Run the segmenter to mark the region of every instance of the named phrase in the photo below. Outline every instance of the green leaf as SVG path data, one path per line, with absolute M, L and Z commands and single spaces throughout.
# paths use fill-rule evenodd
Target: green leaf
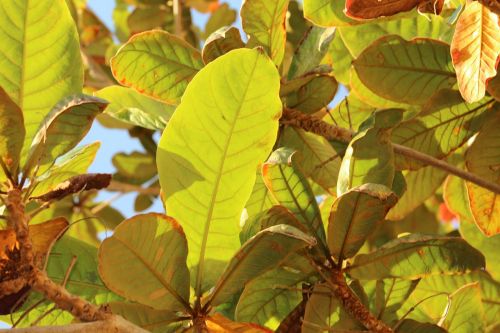
M 288 73 L 288 80 L 302 76 L 317 67 L 327 52 L 330 44 L 334 37 L 335 33 L 335 29 L 317 27 L 313 26 L 308 30 L 295 51 Z
M 185 263 L 187 255 L 187 243 L 184 233 L 178 223 L 172 218 L 159 214 L 148 214 L 138 215 L 123 222 L 116 228 L 112 236 L 104 240 L 99 250 L 99 272 L 106 285 L 112 290 L 128 299 L 147 305 L 159 310 L 190 311 L 189 300 L 189 272 Z
M 158 6 L 152 6 L 150 7 L 137 7 L 128 15 L 127 19 L 127 23 L 129 30 L 132 35 L 146 31 L 163 27 L 166 22 L 167 18 L 172 19 L 172 10 L 168 11 L 164 8 L 169 8 L 167 7 L 163 8 Z
M 345 16 L 344 12 L 345 3 L 342 1 L 320 0 L 304 0 L 304 16 L 316 25 L 329 27 L 332 26 L 342 26 L 347 25 L 356 24 L 356 21 L 352 19 Z
M 53 166 L 35 180 L 37 183 L 30 195 L 31 197 L 35 197 L 51 191 L 60 184 L 72 177 L 86 173 L 93 161 L 100 146 L 100 142 L 96 142 L 85 146 L 75 148 L 66 154 L 60 157 Z
M 217 8 L 210 16 L 205 26 L 204 37 L 206 38 L 216 31 L 223 27 L 232 25 L 236 18 L 236 11 L 230 8 L 227 3 L 224 3 L 217 7 Z
M 447 333 L 447 331 L 439 326 L 428 323 L 421 323 L 411 319 L 404 319 L 399 327 L 396 331 L 398 333 Z
M 397 310 L 403 305 L 418 284 L 420 280 L 408 280 L 393 278 L 391 279 L 378 280 L 376 284 L 376 289 L 375 308 L 373 312 L 375 316 L 383 321 L 388 323 L 396 321 L 398 319 L 396 315 Z
M 337 81 L 332 76 L 326 75 L 319 75 L 299 88 L 299 89 L 286 96 L 286 106 L 290 108 L 296 109 L 309 114 L 313 113 L 327 106 L 333 99 L 337 91 L 338 85 Z
M 393 101 L 412 104 L 423 104 L 437 91 L 444 88 L 450 88 L 456 83 L 456 79 L 452 64 L 448 44 L 429 39 L 414 39 L 408 42 L 398 36 L 389 35 L 379 39 L 366 48 L 353 63 L 355 69 L 362 83 L 376 94 Z
M 249 35 L 248 47 L 262 46 L 276 65 L 279 66 L 283 60 L 285 49 L 286 38 L 285 21 L 289 0 L 277 0 L 273 1 L 261 0 L 248 0 L 243 3 L 240 13 L 242 21 L 243 30 Z
M 100 98 L 84 95 L 74 95 L 66 98 L 56 105 L 46 117 L 40 126 L 33 140 L 24 169 L 24 173 L 27 174 L 36 166 L 40 166 L 39 171 L 44 171 L 53 164 L 56 158 L 68 152 L 80 142 L 90 129 L 93 119 L 107 107 L 108 103 Z
M 446 310 L 444 320 L 439 324 L 450 333 L 458 333 L 481 332 L 485 332 L 484 321 L 484 315 L 481 300 L 481 290 L 478 282 L 466 284 L 450 295 L 450 305 Z
M 212 287 L 227 262 L 240 246 L 238 238 L 240 216 L 254 184 L 257 165 L 265 160 L 275 142 L 282 105 L 279 98 L 279 75 L 275 66 L 268 57 L 257 50 L 238 49 L 218 58 L 206 66 L 189 85 L 179 106 L 164 132 L 159 144 L 157 160 L 161 186 L 164 192 L 166 210 L 181 223 L 187 235 L 189 247 L 188 265 L 191 270 L 197 297 Z
M 310 247 L 314 246 L 316 242 L 314 238 L 305 234 L 299 230 L 291 226 L 285 225 L 276 225 L 263 230 L 258 233 L 244 244 L 231 260 L 216 285 L 207 302 L 213 306 L 228 302 L 230 298 L 244 287 L 247 282 L 269 270 L 274 268 L 290 254 L 306 247 Z
M 298 163 L 305 176 L 310 177 L 318 184 L 330 193 L 335 193 L 335 189 L 341 161 L 339 155 L 324 137 L 299 129 L 288 127 L 283 132 L 281 141 L 284 146 L 292 148 L 299 152 Z
M 500 148 L 500 135 L 498 131 L 500 124 L 499 108 L 497 102 L 495 109 L 494 117 L 483 128 L 466 154 L 466 162 L 467 170 L 488 181 L 498 184 L 500 179 L 500 156 L 498 152 Z M 495 235 L 500 233 L 500 208 L 500 195 L 492 192 L 477 185 L 466 182 L 471 211 L 476 224 L 485 235 L 490 236 Z
M 222 55 L 227 53 L 232 50 L 245 47 L 245 45 L 241 39 L 240 33 L 238 29 L 234 27 L 223 27 L 218 30 L 212 33 L 207 39 L 203 48 L 202 53 L 202 57 L 205 64 L 207 64 Z
M 494 101 L 492 98 L 486 98 L 479 102 L 468 104 L 463 101 L 458 91 L 448 90 L 441 90 L 432 97 L 417 116 L 395 127 L 392 132 L 392 142 L 408 147 L 439 159 L 443 159 L 460 147 L 478 131 L 483 123 L 484 119 L 484 115 L 491 111 Z M 398 155 L 396 161 L 398 169 L 410 169 L 415 170 L 423 166 L 422 164 L 412 159 L 403 157 Z
M 343 158 L 337 184 L 337 194 L 340 195 L 357 186 L 368 183 L 380 184 L 392 188 L 395 170 L 394 163 L 394 154 L 390 139 L 391 128 L 402 120 L 402 110 L 394 109 L 389 109 L 374 113 L 373 124 L 370 128 L 356 135 L 351 141 Z
M 4 90 L 0 86 L 0 156 L 3 163 L 6 166 L 8 171 L 15 177 L 20 161 L 26 131 L 25 131 L 23 115 L 22 111 L 17 104 L 14 103 Z M 5 172 L 0 171 L 0 175 Z M 5 178 L 0 176 L 0 180 Z
M 449 210 L 458 217 L 461 222 L 468 223 L 474 223 L 474 219 L 471 212 L 467 190 L 466 184 L 464 180 L 456 176 L 448 175 L 443 185 L 443 198 L 446 205 Z
M 352 131 L 357 131 L 360 126 L 376 109 L 360 100 L 353 94 L 349 94 L 323 117 L 323 121 L 341 127 L 349 129 Z
M 158 99 L 166 103 L 173 104 L 178 104 L 189 82 L 203 66 L 201 55 L 197 50 L 181 39 L 164 31 L 155 30 L 141 33 L 135 35 L 119 49 L 118 53 L 111 59 L 111 66 L 114 77 L 122 84 L 139 92 Z
M 332 74 L 336 79 L 337 81 L 341 83 L 345 86 L 349 86 L 350 82 L 350 71 L 352 63 L 354 59 L 342 39 L 341 35 L 337 32 L 334 37 L 331 43 L 323 61 L 332 67 Z
M 396 204 L 397 198 L 393 192 L 388 188 L 382 185 L 374 184 L 365 184 L 358 187 L 354 188 L 337 198 L 332 207 L 329 218 L 328 231 L 328 244 L 332 255 L 340 261 L 353 256 L 357 253 L 364 243 L 367 237 L 372 233 L 379 222 L 383 221 L 386 214 L 390 208 Z
M 486 265 L 483 255 L 460 238 L 448 237 L 433 237 L 414 234 L 409 236 L 401 237 L 386 244 L 379 249 L 369 254 L 362 254 L 355 257 L 353 264 L 345 270 L 354 278 L 361 279 L 379 279 L 397 277 L 408 279 L 414 279 L 435 274 L 441 274 L 462 273 L 470 270 L 481 269 Z
M 294 152 L 287 148 L 280 148 L 274 152 L 263 166 L 262 172 L 265 184 L 277 202 L 289 210 L 309 232 L 310 234 L 315 236 L 319 244 L 326 245 L 326 238 L 320 213 L 314 194 L 311 189 L 307 180 L 297 165 L 294 155 Z
M 23 112 L 26 132 L 22 155 L 22 165 L 24 163 L 28 150 L 40 124 L 57 102 L 71 94 L 80 93 L 83 85 L 83 66 L 80 51 L 78 33 L 73 19 L 65 2 L 57 0 L 29 1 L 22 1 L 9 0 L 1 2 L 0 11 L 0 22 L 2 22 L 2 31 L 0 31 L 0 54 L 2 54 L 2 66 L 0 66 L 0 85 Z
M 144 153 L 135 151 L 129 154 L 123 153 L 119 153 L 112 157 L 112 164 L 116 167 L 119 176 L 131 181 L 131 182 L 141 184 L 150 179 L 156 176 L 157 172 L 154 156 L 147 153 Z
M 106 100 L 110 103 L 104 112 L 114 118 L 133 125 L 155 130 L 163 130 L 175 110 L 174 106 L 166 104 L 143 95 L 137 92 L 132 89 L 118 86 L 109 86 L 94 93 L 97 96 Z

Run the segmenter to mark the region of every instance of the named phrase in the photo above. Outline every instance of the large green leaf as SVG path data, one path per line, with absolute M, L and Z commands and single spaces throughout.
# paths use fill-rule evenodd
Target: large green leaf
M 23 115 L 22 111 L 17 104 L 14 103 L 4 90 L 0 86 L 0 157 L 3 163 L 11 174 L 15 176 L 20 161 L 25 135 L 25 131 Z M 5 178 L 3 169 L 0 173 L 0 180 Z
M 18 0 L 7 0 L 0 3 L 0 20 L 2 27 L 0 34 L 0 54 L 2 54 L 0 65 L 0 85 L 24 113 L 24 121 L 26 132 L 22 156 L 26 156 L 36 132 L 43 119 L 61 99 L 71 94 L 80 93 L 83 85 L 83 67 L 80 52 L 78 34 L 72 17 L 65 2 L 58 0 L 42 0 L 38 1 Z
M 278 266 L 280 262 L 284 261 L 288 255 L 306 247 L 310 247 L 315 245 L 315 239 L 288 225 L 276 225 L 263 230 L 247 241 L 231 260 L 216 285 L 208 300 L 211 305 L 215 306 L 223 303 L 229 301 L 231 297 L 243 288 L 247 282 L 269 270 Z
M 450 306 L 445 311 L 445 319 L 439 324 L 450 333 L 458 333 L 481 332 L 485 331 L 483 307 L 482 307 L 480 286 L 478 282 L 467 284 L 463 286 L 450 295 Z
M 274 152 L 263 166 L 263 172 L 264 182 L 276 200 L 278 202 L 292 213 L 306 229 L 310 234 L 315 236 L 319 245 L 326 244 L 326 238 L 318 206 L 313 192 L 308 182 L 295 161 L 295 155 L 293 151 L 287 148 L 280 148 Z
M 315 25 L 322 26 L 341 26 L 353 24 L 356 24 L 356 21 L 346 16 L 343 11 L 345 6 L 345 1 L 317 0 L 304 0 L 304 15 L 308 20 L 312 21 Z
M 494 100 L 490 98 L 486 98 L 479 102 L 471 104 L 465 103 L 462 99 L 458 91 L 448 90 L 442 90 L 435 94 L 423 108 L 421 113 L 415 117 L 395 127 L 392 132 L 392 142 L 403 145 L 439 159 L 443 159 L 461 146 L 477 132 L 483 123 L 484 115 L 492 108 Z M 417 169 L 423 166 L 422 164 L 412 159 L 398 156 L 396 160 L 398 169 Z
M 154 30 L 134 35 L 129 41 L 120 48 L 118 52 L 111 60 L 111 66 L 114 76 L 121 84 L 133 88 L 139 92 L 161 100 L 170 104 L 178 104 L 189 82 L 203 66 L 200 52 L 186 42 L 164 31 Z
M 459 273 L 482 268 L 486 265 L 483 255 L 472 247 L 461 238 L 423 236 L 415 234 L 391 241 L 379 249 L 369 254 L 356 255 L 354 263 L 345 270 L 353 277 L 359 279 L 379 279 L 397 277 L 413 279 L 430 275 L 446 273 Z
M 367 237 L 372 233 L 379 222 L 383 221 L 385 216 L 388 211 L 397 201 L 396 195 L 388 188 L 382 185 L 374 184 L 365 184 L 358 187 L 354 188 L 337 198 L 332 207 L 329 219 L 328 232 L 328 244 L 332 255 L 340 261 L 346 258 L 350 258 L 356 254 L 364 243 Z
M 189 85 L 179 106 L 164 132 L 159 144 L 157 159 L 160 181 L 164 193 L 166 210 L 180 222 L 186 232 L 189 248 L 188 265 L 191 269 L 197 297 L 212 287 L 226 263 L 240 246 L 238 238 L 240 216 L 254 184 L 257 165 L 266 159 L 275 141 L 282 106 L 279 97 L 279 75 L 275 66 L 269 58 L 258 50 L 238 49 L 220 57 L 208 64 Z
M 173 219 L 160 214 L 150 214 L 138 215 L 123 222 L 115 229 L 113 236 L 104 240 L 99 250 L 99 272 L 106 285 L 112 290 L 128 299 L 147 305 L 159 310 L 189 311 L 189 273 L 185 263 L 187 255 L 187 243 L 184 233 L 178 223 Z
M 99 98 L 85 95 L 68 96 L 54 107 L 41 124 L 33 140 L 24 169 L 26 175 L 36 166 L 41 167 L 37 170 L 42 172 L 52 165 L 57 158 L 71 150 L 80 142 L 90 129 L 94 118 L 104 110 L 109 103 Z
M 414 39 L 408 42 L 398 36 L 389 35 L 379 39 L 366 48 L 353 63 L 355 69 L 361 81 L 371 90 L 382 97 L 398 102 L 413 104 L 423 104 L 437 91 L 444 88 L 451 88 L 456 82 L 455 74 L 451 62 L 448 45 L 439 41 L 428 39 Z
M 280 65 L 284 57 L 286 40 L 285 21 L 289 0 L 277 0 L 273 1 L 261 0 L 247 0 L 243 3 L 240 14 L 242 19 L 242 25 L 243 29 L 249 36 L 248 47 L 263 46 L 276 65 Z
M 175 110 L 174 106 L 166 104 L 143 95 L 137 92 L 132 89 L 118 86 L 110 86 L 93 93 L 97 96 L 106 100 L 110 103 L 104 113 L 126 123 L 154 130 L 163 130 Z
M 498 154 L 500 147 L 500 134 L 498 130 L 500 123 L 499 107 L 497 106 L 494 118 L 489 122 L 484 127 L 476 138 L 473 144 L 468 150 L 466 154 L 466 166 L 469 171 L 491 182 L 500 184 L 500 154 Z M 496 235 L 500 233 L 500 195 L 475 184 L 467 182 L 467 187 L 471 211 L 475 221 L 478 226 L 483 233 L 488 236 Z
M 234 49 L 243 48 L 245 45 L 241 39 L 240 33 L 238 29 L 234 27 L 223 27 L 218 30 L 214 32 L 208 37 L 202 50 L 202 55 L 203 61 L 207 64 L 215 59 L 220 56 Z

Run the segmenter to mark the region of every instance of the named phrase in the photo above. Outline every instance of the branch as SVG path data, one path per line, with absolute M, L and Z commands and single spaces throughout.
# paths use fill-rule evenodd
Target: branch
M 156 187 L 145 188 L 140 186 L 124 183 L 117 181 L 112 180 L 107 188 L 108 191 L 127 192 L 136 192 L 142 194 L 151 195 L 155 195 L 155 196 L 160 194 L 160 188 Z
M 293 109 L 284 109 L 281 121 L 282 124 L 300 128 L 306 131 L 311 132 L 324 137 L 329 140 L 336 140 L 349 143 L 354 135 L 353 131 L 327 123 L 320 119 Z M 398 144 L 392 144 L 395 153 L 399 154 L 412 159 L 419 161 L 425 165 L 433 166 L 491 191 L 500 195 L 500 185 L 480 177 L 472 173 L 465 171 L 443 161 L 426 154 Z

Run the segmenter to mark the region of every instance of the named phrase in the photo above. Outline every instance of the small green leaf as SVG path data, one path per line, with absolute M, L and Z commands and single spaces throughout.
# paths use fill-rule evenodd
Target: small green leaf
M 240 33 L 238 29 L 234 27 L 223 27 L 218 30 L 214 32 L 206 39 L 205 44 L 202 50 L 202 57 L 205 64 L 207 64 L 222 55 L 227 53 L 232 50 L 245 47 L 245 45 L 241 39 Z
M 115 229 L 113 236 L 104 240 L 99 250 L 99 271 L 100 275 L 108 287 L 126 298 L 154 308 L 159 310 L 190 311 L 189 300 L 189 272 L 185 264 L 187 255 L 187 243 L 184 233 L 178 223 L 172 218 L 159 214 L 150 214 L 138 215 L 123 222 Z
M 269 270 L 274 268 L 290 254 L 306 247 L 312 247 L 316 243 L 314 238 L 305 234 L 297 229 L 293 227 L 285 225 L 276 225 L 261 231 L 245 243 L 242 247 L 234 256 L 221 276 L 209 298 L 208 303 L 214 306 L 227 302 L 234 294 L 243 289 L 247 282 Z
M 361 279 L 379 279 L 397 277 L 408 279 L 414 279 L 435 274 L 441 274 L 462 273 L 470 270 L 481 269 L 486 265 L 483 255 L 460 238 L 423 236 L 416 234 L 401 237 L 386 244 L 379 249 L 369 254 L 362 254 L 355 257 L 353 264 L 345 270 L 354 278 Z
M 33 140 L 24 169 L 24 173 L 27 174 L 36 166 L 40 166 L 39 171 L 43 172 L 54 163 L 57 158 L 71 150 L 80 142 L 90 129 L 94 118 L 105 109 L 108 103 L 100 98 L 84 95 L 76 95 L 67 97 L 55 106 L 52 111 L 48 114 L 39 128 Z
M 289 0 L 277 0 L 273 1 L 261 0 L 248 0 L 243 3 L 240 13 L 242 20 L 242 25 L 243 29 L 249 36 L 248 47 L 262 46 L 276 65 L 279 66 L 283 59 L 285 51 L 286 36 L 285 25 L 285 21 Z
M 19 165 L 25 136 L 26 132 L 24 126 L 24 122 L 22 110 L 12 100 L 0 86 L 0 157 L 10 173 L 15 177 L 17 171 L 16 170 Z M 4 176 L 0 176 L 0 179 L 4 179 Z M 3 169 L 0 174 L 4 174 Z
M 110 103 L 104 112 L 114 118 L 133 125 L 155 130 L 163 130 L 174 111 L 176 107 L 161 102 L 140 94 L 133 89 L 117 86 L 110 86 L 93 93 L 97 96 L 106 100 Z
M 353 63 L 355 69 L 361 81 L 371 90 L 382 97 L 397 102 L 413 104 L 423 104 L 437 91 L 444 88 L 451 88 L 456 83 L 456 79 L 452 64 L 448 44 L 429 39 L 414 39 L 408 42 L 396 35 L 389 35 L 379 39 L 366 48 Z
M 439 324 L 450 333 L 458 333 L 481 332 L 485 332 L 483 309 L 481 299 L 481 292 L 479 282 L 474 282 L 476 283 L 467 284 L 463 286 L 450 295 L 450 306 L 445 311 L 444 320 Z
M 397 198 L 393 192 L 385 186 L 376 184 L 364 184 L 349 191 L 337 198 L 332 207 L 329 219 L 328 232 L 328 244 L 332 255 L 340 261 L 346 258 L 350 258 L 356 254 L 364 243 L 367 237 L 372 233 L 379 222 L 383 221 L 386 214 L 390 208 L 396 204 Z
M 112 159 L 112 162 L 118 172 L 118 176 L 121 178 L 125 178 L 125 180 L 129 180 L 133 183 L 141 184 L 156 176 L 157 172 L 155 160 L 154 156 L 147 153 L 144 153 L 135 151 L 129 154 L 123 153 L 116 154 Z
M 326 75 L 319 75 L 299 88 L 298 90 L 291 93 L 286 96 L 286 106 L 310 114 L 320 110 L 328 105 L 333 99 L 337 91 L 338 85 L 337 81 L 332 76 Z
M 111 66 L 114 77 L 122 84 L 139 92 L 158 99 L 170 104 L 178 104 L 189 82 L 203 66 L 200 53 L 186 42 L 173 35 L 163 31 L 155 30 L 136 34 L 125 44 L 120 48 L 118 52 L 111 60 Z
M 240 231 L 239 223 L 242 211 L 252 191 L 257 167 L 268 155 L 276 139 L 279 119 L 282 106 L 279 97 L 279 75 L 275 66 L 266 55 L 257 50 L 238 49 L 220 57 L 208 64 L 190 83 L 180 104 L 169 123 L 161 138 L 157 155 L 157 161 L 161 187 L 164 192 L 166 210 L 180 222 L 186 232 L 190 250 L 188 260 L 197 296 L 211 288 L 229 260 L 240 246 L 238 235 Z

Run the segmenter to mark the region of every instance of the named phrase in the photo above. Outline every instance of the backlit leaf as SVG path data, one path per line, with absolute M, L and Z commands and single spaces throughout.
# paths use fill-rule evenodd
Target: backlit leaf
M 461 222 L 468 223 L 473 223 L 474 219 L 471 213 L 467 189 L 465 181 L 460 178 L 455 176 L 449 175 L 446 179 L 443 185 L 443 198 L 445 203 L 447 207 L 452 213 L 456 215 Z
M 287 107 L 299 110 L 305 113 L 313 113 L 327 106 L 333 99 L 337 91 L 338 84 L 332 76 L 326 75 L 322 75 L 314 78 L 312 80 L 305 84 L 296 91 L 286 96 L 286 105 Z
M 241 39 L 240 33 L 238 29 L 234 27 L 223 27 L 218 30 L 214 32 L 208 37 L 202 50 L 202 57 L 205 64 L 207 64 L 223 54 L 225 54 L 234 49 L 243 48 L 245 45 Z
M 204 36 L 207 37 L 219 29 L 226 26 L 230 26 L 235 21 L 236 17 L 236 11 L 230 8 L 228 4 L 224 3 L 219 6 L 210 16 L 205 26 Z
M 183 226 L 187 236 L 189 247 L 188 265 L 191 269 L 197 297 L 212 287 L 225 265 L 240 246 L 238 237 L 240 216 L 254 184 L 257 165 L 265 160 L 275 142 L 281 110 L 279 95 L 279 76 L 274 64 L 258 50 L 238 49 L 220 57 L 208 64 L 190 84 L 160 140 L 157 160 L 161 186 L 164 192 L 166 210 Z
M 479 282 L 468 284 L 466 284 L 450 295 L 450 306 L 445 311 L 444 315 L 446 316 L 440 324 L 444 328 L 450 333 L 458 333 L 481 332 L 485 332 L 484 321 L 484 315 L 481 300 L 481 292 Z
M 419 280 L 408 280 L 392 278 L 393 279 L 388 279 L 378 280 L 376 284 L 376 292 L 374 315 L 385 322 L 392 322 L 397 319 L 396 312 L 409 297 L 419 282 Z
M 0 86 L 0 157 L 10 173 L 15 176 L 17 171 L 16 170 L 19 165 L 25 134 L 24 122 L 22 110 L 14 103 L 4 90 Z M 0 176 L 0 180 L 5 178 L 4 176 Z M 0 173 L 3 174 L 3 169 Z
M 353 131 L 357 131 L 362 122 L 368 118 L 377 109 L 360 100 L 353 94 L 349 94 L 323 117 L 323 121 L 333 124 L 340 127 L 347 128 Z
M 356 24 L 356 21 L 344 15 L 345 1 L 317 0 L 304 0 L 304 16 L 316 25 L 326 27 L 337 26 L 341 26 L 353 24 Z
M 69 226 L 69 224 L 65 217 L 59 217 L 54 219 L 47 221 L 43 223 L 35 224 L 29 226 L 29 230 L 31 241 L 32 239 L 33 250 L 37 264 L 43 266 L 42 264 L 45 258 L 57 239 L 61 237 Z
M 164 9 L 169 7 L 162 8 L 158 6 L 152 6 L 150 7 L 138 7 L 133 10 L 127 18 L 127 24 L 132 35 L 146 31 L 154 29 L 161 29 L 164 25 L 168 17 L 172 18 L 172 10 L 168 11 Z
M 207 317 L 206 322 L 209 333 L 271 333 L 272 331 L 254 324 L 244 323 L 240 323 L 232 321 L 226 318 L 219 313 L 215 313 L 213 316 Z
M 439 326 L 428 323 L 423 323 L 410 319 L 404 319 L 399 327 L 396 331 L 398 333 L 447 333 L 447 331 Z
M 123 177 L 127 180 L 131 180 L 131 182 L 136 182 L 141 184 L 157 175 L 157 171 L 154 156 L 147 153 L 144 153 L 135 151 L 129 154 L 119 153 L 112 157 L 112 163 L 116 168 L 120 177 Z

